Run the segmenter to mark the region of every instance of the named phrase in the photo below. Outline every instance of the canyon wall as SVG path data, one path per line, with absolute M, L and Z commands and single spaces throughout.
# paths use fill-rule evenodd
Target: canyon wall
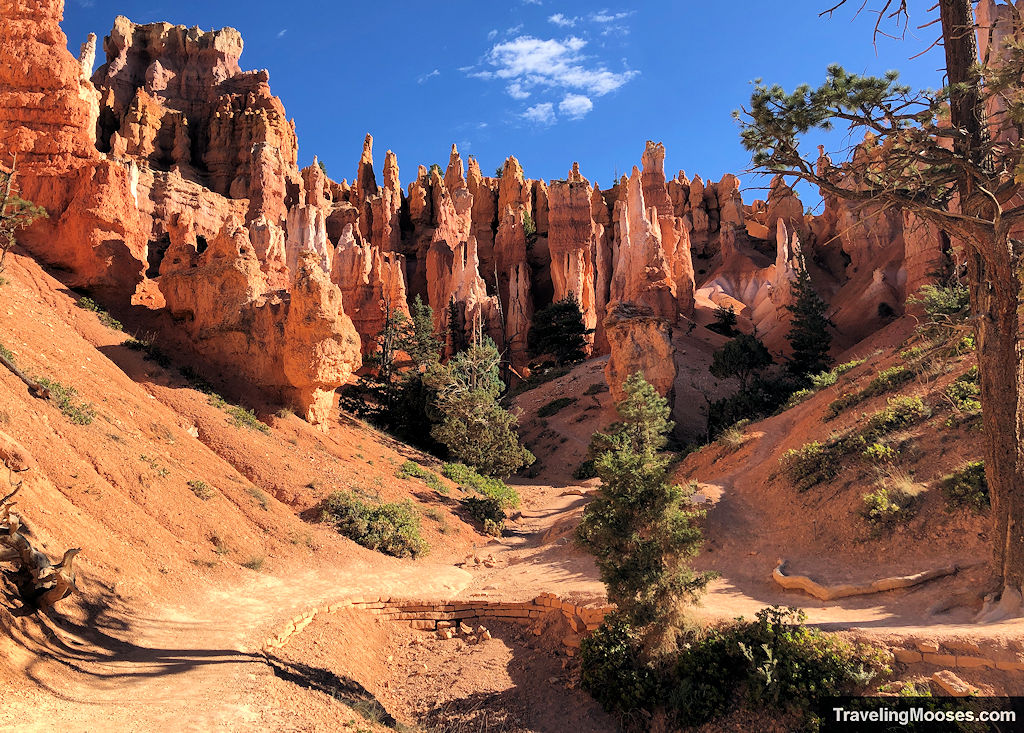
M 203 360 L 295 404 L 311 421 L 323 421 L 335 393 L 374 348 L 388 308 L 404 311 L 417 295 L 430 305 L 450 353 L 477 326 L 490 335 L 519 368 L 530 359 L 528 331 L 533 312 L 571 294 L 580 302 L 594 355 L 611 353 L 609 380 L 617 382 L 639 365 L 644 351 L 668 358 L 667 336 L 684 321 L 706 325 L 716 306 L 734 307 L 745 330 L 754 331 L 775 351 L 785 351 L 790 282 L 803 261 L 832 309 L 842 345 L 854 342 L 901 312 L 907 297 L 942 263 L 943 245 L 938 233 L 907 215 L 851 205 L 826 196 L 822 215 L 808 215 L 795 191 L 780 177 L 772 181 L 766 200 L 743 204 L 738 178 L 727 174 L 716 182 L 665 173 L 665 146 L 649 141 L 633 171 L 605 191 L 588 181 L 575 163 L 564 180 L 530 180 L 515 157 L 508 157 L 497 177 L 484 176 L 472 155 L 466 162 L 453 145 L 446 169 L 420 167 L 403 191 L 397 157 L 389 150 L 377 179 L 372 137 L 367 134 L 352 182 L 331 180 L 317 163 L 299 170 L 295 129 L 269 85 L 269 72 L 241 70 L 242 38 L 233 28 L 209 31 L 161 23 L 138 25 L 120 16 L 101 46 L 105 61 L 89 79 L 96 47 L 92 37 L 75 60 L 60 29 L 61 0 L 0 0 L 3 54 L 17 63 L 0 66 L 0 123 L 5 155 L 16 153 L 25 196 L 45 206 L 50 216 L 21 235 L 22 244 L 40 258 L 70 271 L 72 284 L 97 289 L 124 303 L 155 285 L 161 298 L 147 304 L 169 311 Z

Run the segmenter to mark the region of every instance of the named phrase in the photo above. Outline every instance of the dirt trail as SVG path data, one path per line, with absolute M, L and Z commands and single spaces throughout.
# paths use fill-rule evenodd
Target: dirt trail
M 185 604 L 120 616 L 96 630 L 54 625 L 51 645 L 58 647 L 58 671 L 29 668 L 40 688 L 6 695 L 0 714 L 0 729 L 26 731 L 174 730 L 255 729 L 295 730 L 314 729 L 323 720 L 303 720 L 288 700 L 298 690 L 275 680 L 259 649 L 273 627 L 312 607 L 326 602 L 377 595 L 407 595 L 412 587 L 425 596 L 448 597 L 458 592 L 469 580 L 468 573 L 453 567 L 420 563 L 386 569 L 360 565 L 272 577 L 260 575 L 240 587 L 212 591 Z

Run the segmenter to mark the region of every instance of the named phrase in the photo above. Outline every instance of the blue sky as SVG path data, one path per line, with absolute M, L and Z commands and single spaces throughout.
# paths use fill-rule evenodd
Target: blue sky
M 811 0 L 770 3 L 734 0 L 727 5 L 700 0 L 652 0 L 603 6 L 572 0 L 436 0 L 432 2 L 273 2 L 225 0 L 136 2 L 128 0 L 67 0 L 63 26 L 74 53 L 90 30 L 103 38 L 119 13 L 137 22 L 166 21 L 209 29 L 229 25 L 239 29 L 245 41 L 242 67 L 270 69 L 272 87 L 297 123 L 302 166 L 318 155 L 334 179 L 353 178 L 365 132 L 373 133 L 378 167 L 387 148 L 397 152 L 404 186 L 415 174 L 416 164 L 446 163 L 451 142 L 478 158 L 485 173 L 492 171 L 510 154 L 518 156 L 530 178 L 562 178 L 577 159 L 585 176 L 605 187 L 638 162 L 647 138 L 665 142 L 669 175 L 680 169 L 712 179 L 750 166 L 730 113 L 749 98 L 752 80 L 759 77 L 790 88 L 802 82 L 819 83 L 828 64 L 837 62 L 854 71 L 876 73 L 898 67 L 905 82 L 927 87 L 940 87 L 941 50 L 910 60 L 929 45 L 938 29 L 916 30 L 931 2 L 910 0 L 914 15 L 905 42 L 880 39 L 876 53 L 871 37 L 872 17 L 853 18 L 853 7 L 828 20 L 816 15 L 832 2 Z M 753 189 L 743 194 L 747 202 L 764 194 Z M 765 185 L 747 175 L 745 186 Z

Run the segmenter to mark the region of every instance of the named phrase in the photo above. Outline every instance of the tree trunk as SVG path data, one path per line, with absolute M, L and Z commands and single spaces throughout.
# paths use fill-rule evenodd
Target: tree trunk
M 1024 301 L 1024 272 L 1021 268 L 1021 244 L 1012 240 L 1007 232 L 997 225 L 993 230 L 966 243 L 971 250 L 968 261 L 972 313 L 977 314 L 977 348 L 983 410 L 986 473 L 992 505 L 992 537 L 994 567 L 1003 588 L 1003 611 L 1019 613 L 1024 574 L 1024 455 L 1020 439 L 1024 432 L 1024 367 L 1022 359 L 1019 309 Z M 954 150 L 982 170 L 992 170 L 992 161 L 986 158 L 988 129 L 977 69 L 978 51 L 971 0 L 939 0 L 950 101 L 951 125 L 967 133 L 954 139 Z M 966 173 L 958 184 L 959 199 L 965 212 L 993 222 L 995 213 L 990 203 L 980 203 L 973 181 Z
M 1024 485 L 1024 454 L 1020 438 L 1024 424 L 1022 400 L 1024 393 L 1024 374 L 1021 370 L 1018 305 L 1024 295 L 1024 282 L 1018 279 L 1009 247 L 1006 241 L 1001 259 L 994 251 L 972 253 L 968 260 L 971 293 L 972 311 L 980 315 L 977 324 L 977 353 L 981 379 L 986 473 L 992 504 L 992 541 L 994 564 L 1003 586 L 1018 591 L 1024 584 L 1024 537 L 1021 532 L 1024 503 L 1020 488 Z

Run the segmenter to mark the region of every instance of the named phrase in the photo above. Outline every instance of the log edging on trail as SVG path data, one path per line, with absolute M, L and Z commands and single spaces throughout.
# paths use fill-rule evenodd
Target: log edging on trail
M 780 559 L 772 574 L 775 583 L 788 590 L 800 590 L 823 601 L 829 601 L 841 598 L 870 594 L 911 587 L 935 579 L 955 574 L 961 567 L 955 564 L 910 575 L 889 577 L 865 583 L 855 584 L 850 583 L 830 586 L 824 585 L 804 575 L 791 575 L 784 572 L 787 561 Z

